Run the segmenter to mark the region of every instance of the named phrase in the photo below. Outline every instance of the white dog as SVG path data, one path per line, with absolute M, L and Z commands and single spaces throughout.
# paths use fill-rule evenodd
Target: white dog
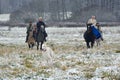
M 43 58 L 46 63 L 46 65 L 50 65 L 49 66 L 53 65 L 53 61 L 55 57 L 54 51 L 49 47 L 45 45 L 43 46 L 46 50 L 42 52 L 42 54 Z

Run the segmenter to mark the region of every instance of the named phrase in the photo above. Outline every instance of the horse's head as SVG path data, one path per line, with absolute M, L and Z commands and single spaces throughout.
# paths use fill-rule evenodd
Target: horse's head
M 90 26 L 87 31 L 87 33 L 93 32 L 92 31 L 91 27 Z
M 85 25 L 90 26 L 92 25 L 92 23 L 88 23 Z
M 92 27 L 92 23 L 88 23 L 86 24 L 87 26 L 87 33 L 88 33 L 92 32 L 91 25 Z

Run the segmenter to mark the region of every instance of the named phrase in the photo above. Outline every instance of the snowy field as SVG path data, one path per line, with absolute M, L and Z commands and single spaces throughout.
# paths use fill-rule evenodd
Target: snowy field
M 36 45 L 33 50 L 29 50 L 27 44 L 28 43 L 25 43 L 26 32 L 26 28 L 21 28 L 15 27 L 10 29 L 6 26 L 7 27 L 0 27 L 0 80 L 120 80 L 120 27 L 104 27 L 102 28 L 104 41 L 101 41 L 101 45 L 97 47 L 96 44 L 93 49 L 87 49 L 86 46 L 85 42 L 83 38 L 83 33 L 84 33 L 86 29 L 84 27 L 80 28 L 50 28 L 52 27 L 46 28 L 48 35 L 47 41 L 44 46 L 44 48 L 48 51 L 42 52 L 38 50 L 36 50 Z

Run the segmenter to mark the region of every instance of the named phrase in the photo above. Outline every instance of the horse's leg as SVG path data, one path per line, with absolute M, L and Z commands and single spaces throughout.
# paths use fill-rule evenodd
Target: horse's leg
M 35 44 L 34 42 L 31 42 L 31 48 L 32 50 Z
M 100 38 L 96 40 L 97 46 L 97 47 L 100 46 L 100 41 L 101 39 Z
M 31 43 L 31 50 L 33 47 L 33 43 Z
M 89 42 L 87 40 L 86 45 L 87 43 L 87 48 L 90 48 Z
M 42 50 L 43 41 L 41 41 L 40 49 Z
M 98 39 L 95 39 L 96 46 L 98 46 Z
M 100 46 L 101 45 L 99 40 L 98 46 Z
M 30 47 L 32 50 L 32 44 L 31 42 Z
M 97 46 L 100 46 L 100 41 L 98 39 Z
M 99 46 L 99 42 L 97 42 L 97 48 Z
M 91 43 L 91 48 L 93 48 L 94 44 L 93 40 Z
M 93 48 L 93 42 L 91 42 L 91 48 Z
M 39 48 L 39 42 L 37 42 L 37 51 Z
M 29 49 L 30 48 L 30 44 L 28 44 Z
M 32 43 L 32 49 L 34 47 L 34 43 Z

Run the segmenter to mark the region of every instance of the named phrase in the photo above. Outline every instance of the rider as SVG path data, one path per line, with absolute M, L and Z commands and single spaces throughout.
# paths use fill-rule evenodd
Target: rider
M 28 41 L 29 32 L 33 30 L 32 23 L 30 20 L 29 25 L 28 27 L 27 25 L 27 30 L 26 32 L 27 34 L 25 43 L 26 42 Z
M 96 22 L 95 16 L 90 16 L 92 17 L 88 20 L 87 25 L 87 31 L 88 29 L 91 25 L 96 26 L 97 20 Z
M 46 38 L 48 36 L 45 34 L 47 34 L 45 30 L 46 25 L 45 24 L 42 19 L 42 17 L 39 17 L 39 21 L 37 23 L 37 31 L 36 40 L 39 38 L 41 38 L 42 42 L 41 40 L 41 44 L 40 48 L 42 51 L 42 46 L 44 42 L 45 40 L 46 42 Z M 38 36 L 39 32 L 42 32 L 44 36 L 42 40 L 42 36 Z M 37 49 L 38 49 L 38 48 L 37 47 Z
M 90 23 L 95 26 L 97 22 L 95 18 L 95 16 L 92 16 L 88 21 L 87 23 L 90 24 Z

